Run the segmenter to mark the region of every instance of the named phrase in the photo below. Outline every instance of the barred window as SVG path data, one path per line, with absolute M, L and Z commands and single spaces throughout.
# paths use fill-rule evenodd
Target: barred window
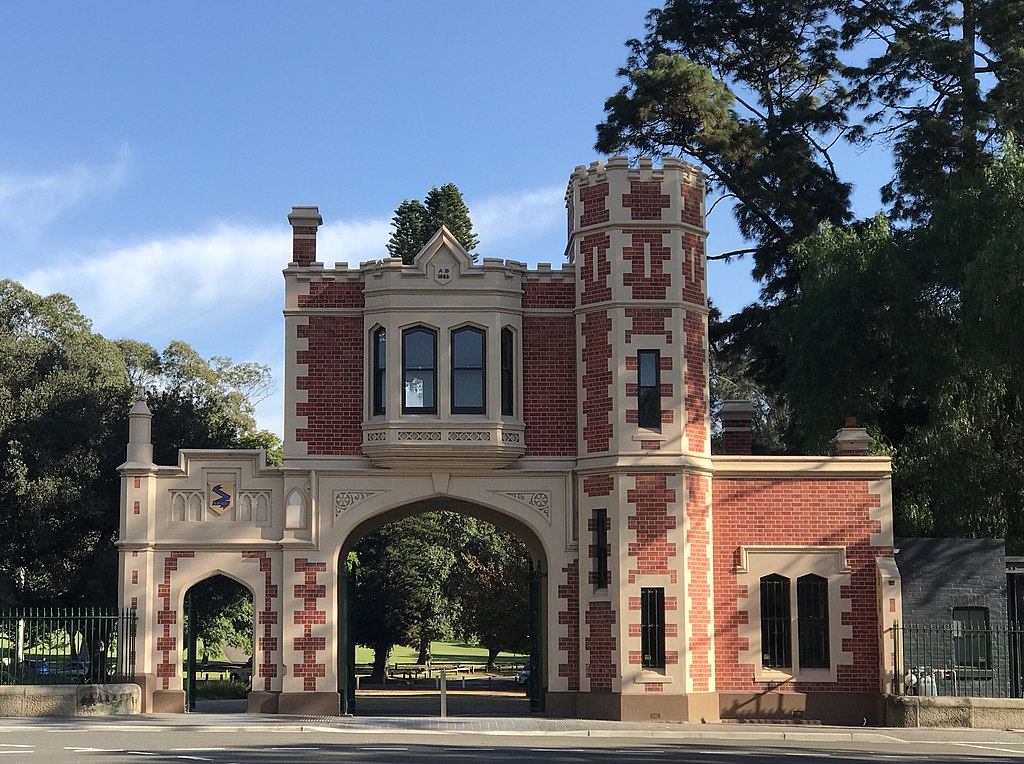
M 609 583 L 609 574 L 608 559 L 609 553 L 607 531 L 607 509 L 597 509 L 592 513 L 594 556 L 595 588 L 606 588 Z
M 762 635 L 762 665 L 767 668 L 783 669 L 792 667 L 791 650 L 791 629 L 790 584 L 789 579 L 776 573 L 760 578 L 761 629 Z
M 664 588 L 641 588 L 641 633 L 642 667 L 646 669 L 656 669 L 663 670 L 665 666 L 665 651 Z
M 989 624 L 989 609 L 984 607 L 953 607 L 953 643 L 956 666 L 963 668 L 986 669 L 991 668 L 990 656 L 991 650 Z
M 810 574 L 797 578 L 797 602 L 799 663 L 801 668 L 828 668 L 830 663 L 828 602 L 828 584 L 826 579 L 820 576 Z

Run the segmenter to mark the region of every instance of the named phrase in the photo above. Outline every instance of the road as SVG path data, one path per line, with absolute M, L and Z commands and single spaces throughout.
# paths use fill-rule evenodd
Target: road
M 771 740 L 723 732 L 721 737 L 689 740 L 652 739 L 649 732 L 632 737 L 626 729 L 612 737 L 592 737 L 555 734 L 402 731 L 367 728 L 357 730 L 313 725 L 300 727 L 245 726 L 210 729 L 77 722 L 17 724 L 17 720 L 1 720 L 12 723 L 0 726 L 0 762 L 39 762 L 43 764 L 127 762 L 215 762 L 219 764 L 258 762 L 364 762 L 376 764 L 407 764 L 436 761 L 440 764 L 469 764 L 473 762 L 580 762 L 597 764 L 617 762 L 719 764 L 805 762 L 877 762 L 885 764 L 904 762 L 948 762 L 990 764 L 1024 760 L 1024 736 L 995 732 L 987 735 L 971 730 L 960 741 L 949 731 L 907 739 L 887 736 L 887 730 L 870 739 L 838 741 L 826 732 L 810 732 L 794 740 Z

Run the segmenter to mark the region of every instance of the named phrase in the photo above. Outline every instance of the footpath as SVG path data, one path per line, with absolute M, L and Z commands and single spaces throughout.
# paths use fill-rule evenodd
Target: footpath
M 406 736 L 443 736 L 448 744 L 460 738 L 493 739 L 500 737 L 528 738 L 605 739 L 611 744 L 616 739 L 670 743 L 727 741 L 731 743 L 784 742 L 811 744 L 850 743 L 892 748 L 893 752 L 908 753 L 916 745 L 940 745 L 947 743 L 1014 746 L 1015 752 L 1024 753 L 1024 730 L 848 727 L 781 724 L 693 724 L 625 722 L 529 717 L 497 717 L 475 716 L 442 718 L 418 716 L 298 716 L 201 713 L 183 714 L 151 714 L 138 716 L 14 718 L 0 719 L 0 733 L 34 730 L 95 730 L 155 733 L 166 731 L 239 733 L 244 734 L 276 733 L 309 734 L 320 738 L 384 734 L 397 741 Z

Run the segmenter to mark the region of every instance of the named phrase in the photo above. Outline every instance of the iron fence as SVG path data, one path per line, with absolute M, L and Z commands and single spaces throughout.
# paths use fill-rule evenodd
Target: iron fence
M 1000 625 L 996 626 L 954 621 L 949 623 L 908 623 L 894 625 L 897 670 L 894 684 L 897 694 L 906 695 L 1011 698 L 1024 697 L 1024 681 L 1021 658 L 1024 653 L 1024 624 Z
M 134 682 L 136 622 L 136 611 L 93 608 L 64 609 L 60 608 L 24 608 L 0 611 L 0 685 L 112 683 Z

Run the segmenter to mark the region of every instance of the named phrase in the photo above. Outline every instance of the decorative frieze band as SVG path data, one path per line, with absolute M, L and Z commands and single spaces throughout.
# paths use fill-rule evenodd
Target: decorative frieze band
M 518 491 L 508 491 L 504 492 L 493 492 L 511 499 L 530 508 L 544 516 L 550 525 L 551 519 L 550 514 L 551 500 L 551 496 L 550 492 L 544 491 L 528 492 Z

